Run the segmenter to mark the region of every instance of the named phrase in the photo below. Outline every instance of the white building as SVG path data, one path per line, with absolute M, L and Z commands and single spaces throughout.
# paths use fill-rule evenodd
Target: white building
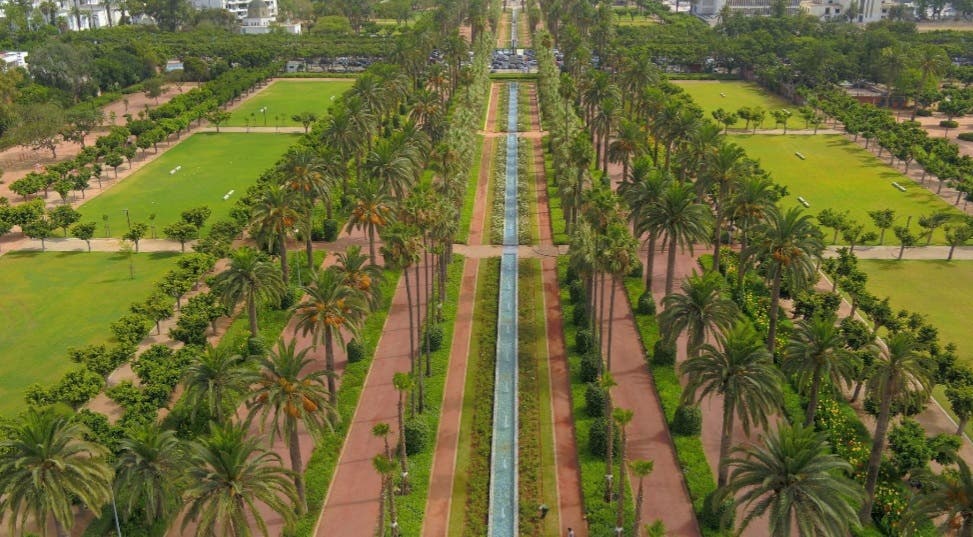
M 769 15 L 775 3 L 774 0 L 697 0 L 692 3 L 692 8 L 691 12 L 698 17 L 709 20 L 712 24 L 725 8 L 730 8 L 728 9 L 735 13 L 741 12 L 747 15 Z M 787 0 L 787 11 L 794 14 L 799 8 L 799 0 Z
M 191 0 L 191 2 L 196 8 L 224 9 L 234 14 L 242 24 L 248 16 L 252 0 Z M 266 8 L 266 13 L 268 17 L 276 20 L 278 12 L 277 0 L 261 0 L 260 2 L 263 6 L 258 6 L 259 9 Z M 261 10 L 261 14 L 265 13 Z
M 23 51 L 5 51 L 0 53 L 0 58 L 7 66 L 15 67 L 28 68 L 27 61 L 26 61 L 28 53 Z
M 863 23 L 875 22 L 886 18 L 889 10 L 895 3 L 890 1 L 876 0 L 803 0 L 800 5 L 802 10 L 814 16 L 825 20 L 836 19 L 847 20 L 847 12 L 854 11 L 854 22 Z M 854 3 L 855 9 L 850 9 Z

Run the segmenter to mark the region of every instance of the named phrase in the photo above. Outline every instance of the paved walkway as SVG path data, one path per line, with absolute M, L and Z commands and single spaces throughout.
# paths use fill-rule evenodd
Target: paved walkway
M 906 248 L 902 258 L 904 260 L 946 260 L 948 256 L 950 247 L 944 246 L 931 245 Z M 900 246 L 896 245 L 883 245 L 881 246 L 856 246 L 854 253 L 859 259 L 875 259 L 894 260 L 898 258 Z M 952 260 L 973 260 L 973 246 L 962 246 L 955 249 Z M 826 257 L 833 257 L 837 255 L 837 251 L 842 245 L 828 247 L 825 253 Z

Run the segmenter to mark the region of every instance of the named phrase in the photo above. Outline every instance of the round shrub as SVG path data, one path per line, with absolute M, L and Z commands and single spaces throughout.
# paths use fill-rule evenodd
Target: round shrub
M 723 498 L 718 497 L 719 491 L 713 491 L 705 497 L 702 509 L 699 515 L 699 522 L 709 529 L 718 530 L 722 528 L 733 528 L 735 515 L 733 501 L 731 497 Z
M 577 331 L 575 338 L 576 351 L 580 354 L 586 354 L 594 345 L 594 338 L 590 330 L 585 328 Z
M 283 310 L 287 310 L 297 302 L 297 299 L 294 292 L 290 290 L 282 294 L 278 305 L 278 309 Z
M 647 315 L 655 315 L 656 311 L 656 305 L 654 301 L 654 298 L 650 292 L 646 291 L 641 294 L 638 298 L 636 307 L 637 313 Z
M 429 426 L 423 418 L 419 417 L 408 419 L 405 423 L 404 435 L 406 443 L 406 451 L 407 455 L 414 455 L 422 452 L 427 448 L 430 433 Z
M 920 117 L 930 117 L 933 115 L 933 111 L 930 109 L 919 109 L 916 111 L 916 115 Z
M 628 276 L 634 278 L 641 278 L 643 275 L 643 266 L 641 262 L 636 260 L 629 271 Z
M 586 413 L 592 417 L 600 417 L 604 416 L 605 405 L 607 396 L 607 390 L 594 383 L 587 383 L 585 393 L 585 405 Z
M 574 307 L 572 314 L 572 321 L 575 326 L 579 327 L 583 327 L 588 325 L 589 320 L 585 308 L 582 304 L 579 304 Z
M 948 128 L 956 128 L 960 125 L 957 121 L 953 120 L 943 120 L 939 122 L 939 126 L 941 127 Z
M 960 140 L 965 141 L 973 142 L 973 132 L 964 132 L 962 133 L 961 133 L 956 137 L 960 139 Z
M 251 337 L 247 339 L 245 350 L 248 356 L 264 356 L 266 353 L 266 345 L 263 339 L 256 337 Z
M 582 381 L 587 383 L 594 382 L 598 379 L 599 370 L 601 359 L 599 353 L 596 351 L 595 351 L 584 354 L 581 360 L 579 375 Z
M 566 279 L 569 283 L 572 282 L 577 281 L 580 279 L 576 270 L 574 267 L 569 265 L 566 272 Z
M 676 350 L 675 345 L 667 342 L 663 339 L 658 339 L 654 345 L 651 363 L 654 365 L 667 366 L 675 365 L 676 355 Z
M 434 324 L 426 327 L 424 332 L 423 349 L 427 349 L 427 345 L 430 352 L 435 352 L 441 348 L 444 340 L 444 332 L 442 326 L 438 324 Z
M 584 296 L 584 287 L 583 283 L 579 280 L 574 280 L 568 285 L 570 299 L 572 303 L 577 305 L 583 300 Z
M 679 405 L 675 411 L 671 426 L 672 432 L 677 435 L 684 436 L 692 436 L 699 435 L 701 431 L 702 418 L 700 409 L 696 406 Z
M 326 219 L 323 221 L 322 234 L 322 239 L 327 242 L 331 242 L 337 239 L 338 233 L 339 228 L 338 221 L 334 219 Z
M 365 355 L 365 351 L 360 342 L 356 339 L 351 339 L 347 344 L 346 349 L 347 359 L 349 363 L 355 363 L 364 359 Z
M 607 453 L 607 428 L 608 420 L 602 416 L 593 421 L 589 432 L 588 447 L 591 454 L 601 458 L 605 458 Z M 612 429 L 615 440 L 613 443 L 613 451 L 616 458 L 620 451 L 620 443 L 618 440 L 617 428 L 613 424 Z

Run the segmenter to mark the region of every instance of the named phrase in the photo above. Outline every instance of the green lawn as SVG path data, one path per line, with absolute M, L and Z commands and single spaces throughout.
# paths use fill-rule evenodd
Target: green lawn
M 0 416 L 10 417 L 24 408 L 23 396 L 26 386 L 36 382 L 46 385 L 55 382 L 75 365 L 68 360 L 66 352 L 69 348 L 108 341 L 111 336 L 109 325 L 127 312 L 130 303 L 147 297 L 153 284 L 174 266 L 178 255 L 169 253 L 134 255 L 134 279 L 130 278 L 128 261 L 119 254 L 66 252 L 58 253 L 12 252 L 0 257 L 0 279 L 3 283 L 3 306 L 0 310 L 0 357 Z
M 354 83 L 353 79 L 339 81 L 327 80 L 279 80 L 274 83 L 243 103 L 231 113 L 231 118 L 226 124 L 230 126 L 245 126 L 249 119 L 253 125 L 275 127 L 277 120 L 281 126 L 300 126 L 299 122 L 292 121 L 291 116 L 304 112 L 312 112 L 322 115 L 327 112 L 335 98 L 350 88 Z M 260 111 L 266 107 L 266 114 Z
M 227 216 L 236 201 L 297 139 L 297 135 L 226 133 L 201 133 L 194 135 L 180 143 L 127 179 L 81 206 L 80 211 L 86 221 L 94 219 L 99 225 L 96 237 L 104 236 L 103 216 L 108 214 L 111 236 L 120 236 L 127 231 L 125 212 L 127 208 L 132 222 L 145 222 L 155 226 L 157 235 L 161 236 L 164 227 L 179 220 L 182 211 L 194 207 L 205 205 L 210 207 L 213 213 L 208 223 Z M 222 198 L 231 190 L 235 191 L 228 201 Z M 153 223 L 149 221 L 150 214 L 157 215 Z M 174 174 L 169 173 L 178 166 L 183 167 Z
M 761 126 L 766 129 L 775 128 L 774 118 L 770 113 L 774 109 L 786 108 L 793 113 L 788 122 L 788 129 L 804 129 L 804 121 L 799 117 L 796 106 L 752 83 L 736 81 L 689 80 L 677 80 L 672 82 L 683 88 L 704 111 L 707 118 L 712 119 L 711 112 L 721 107 L 729 112 L 735 112 L 743 107 L 762 107 L 767 114 Z M 742 130 L 745 126 L 745 121 L 739 120 L 730 130 Z
M 864 260 L 859 260 L 859 265 L 868 275 L 867 289 L 879 297 L 889 296 L 894 309 L 902 308 L 927 315 L 929 320 L 938 330 L 943 344 L 951 342 L 957 345 L 960 359 L 973 366 L 973 346 L 969 341 L 969 320 L 973 315 L 973 262 L 968 261 L 910 260 L 897 261 L 889 260 Z
M 868 211 L 889 208 L 896 212 L 896 225 L 905 225 L 908 217 L 912 217 L 911 228 L 915 234 L 921 232 L 916 220 L 921 216 L 944 210 L 957 215 L 961 214 L 926 189 L 887 165 L 859 146 L 839 135 L 741 135 L 732 137 L 732 141 L 742 146 L 750 157 L 759 160 L 763 168 L 770 172 L 774 181 L 788 188 L 789 194 L 782 202 L 786 206 L 799 204 L 797 197 L 801 195 L 810 205 L 809 210 L 813 215 L 828 207 L 841 211 L 848 211 L 852 219 L 866 225 L 866 229 L 877 231 L 868 215 Z M 944 244 L 944 231 L 940 228 L 934 235 L 933 243 Z M 894 235 L 890 229 L 886 234 L 884 244 L 898 244 Z M 892 186 L 893 180 L 907 189 L 902 193 Z M 801 152 L 807 159 L 801 160 L 794 152 Z

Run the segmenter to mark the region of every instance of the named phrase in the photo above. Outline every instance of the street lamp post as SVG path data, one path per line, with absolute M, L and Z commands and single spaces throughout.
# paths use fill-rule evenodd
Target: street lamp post
M 128 228 L 131 229 L 131 225 L 129 209 L 125 208 L 127 209 L 123 209 L 124 215 L 125 213 Z

